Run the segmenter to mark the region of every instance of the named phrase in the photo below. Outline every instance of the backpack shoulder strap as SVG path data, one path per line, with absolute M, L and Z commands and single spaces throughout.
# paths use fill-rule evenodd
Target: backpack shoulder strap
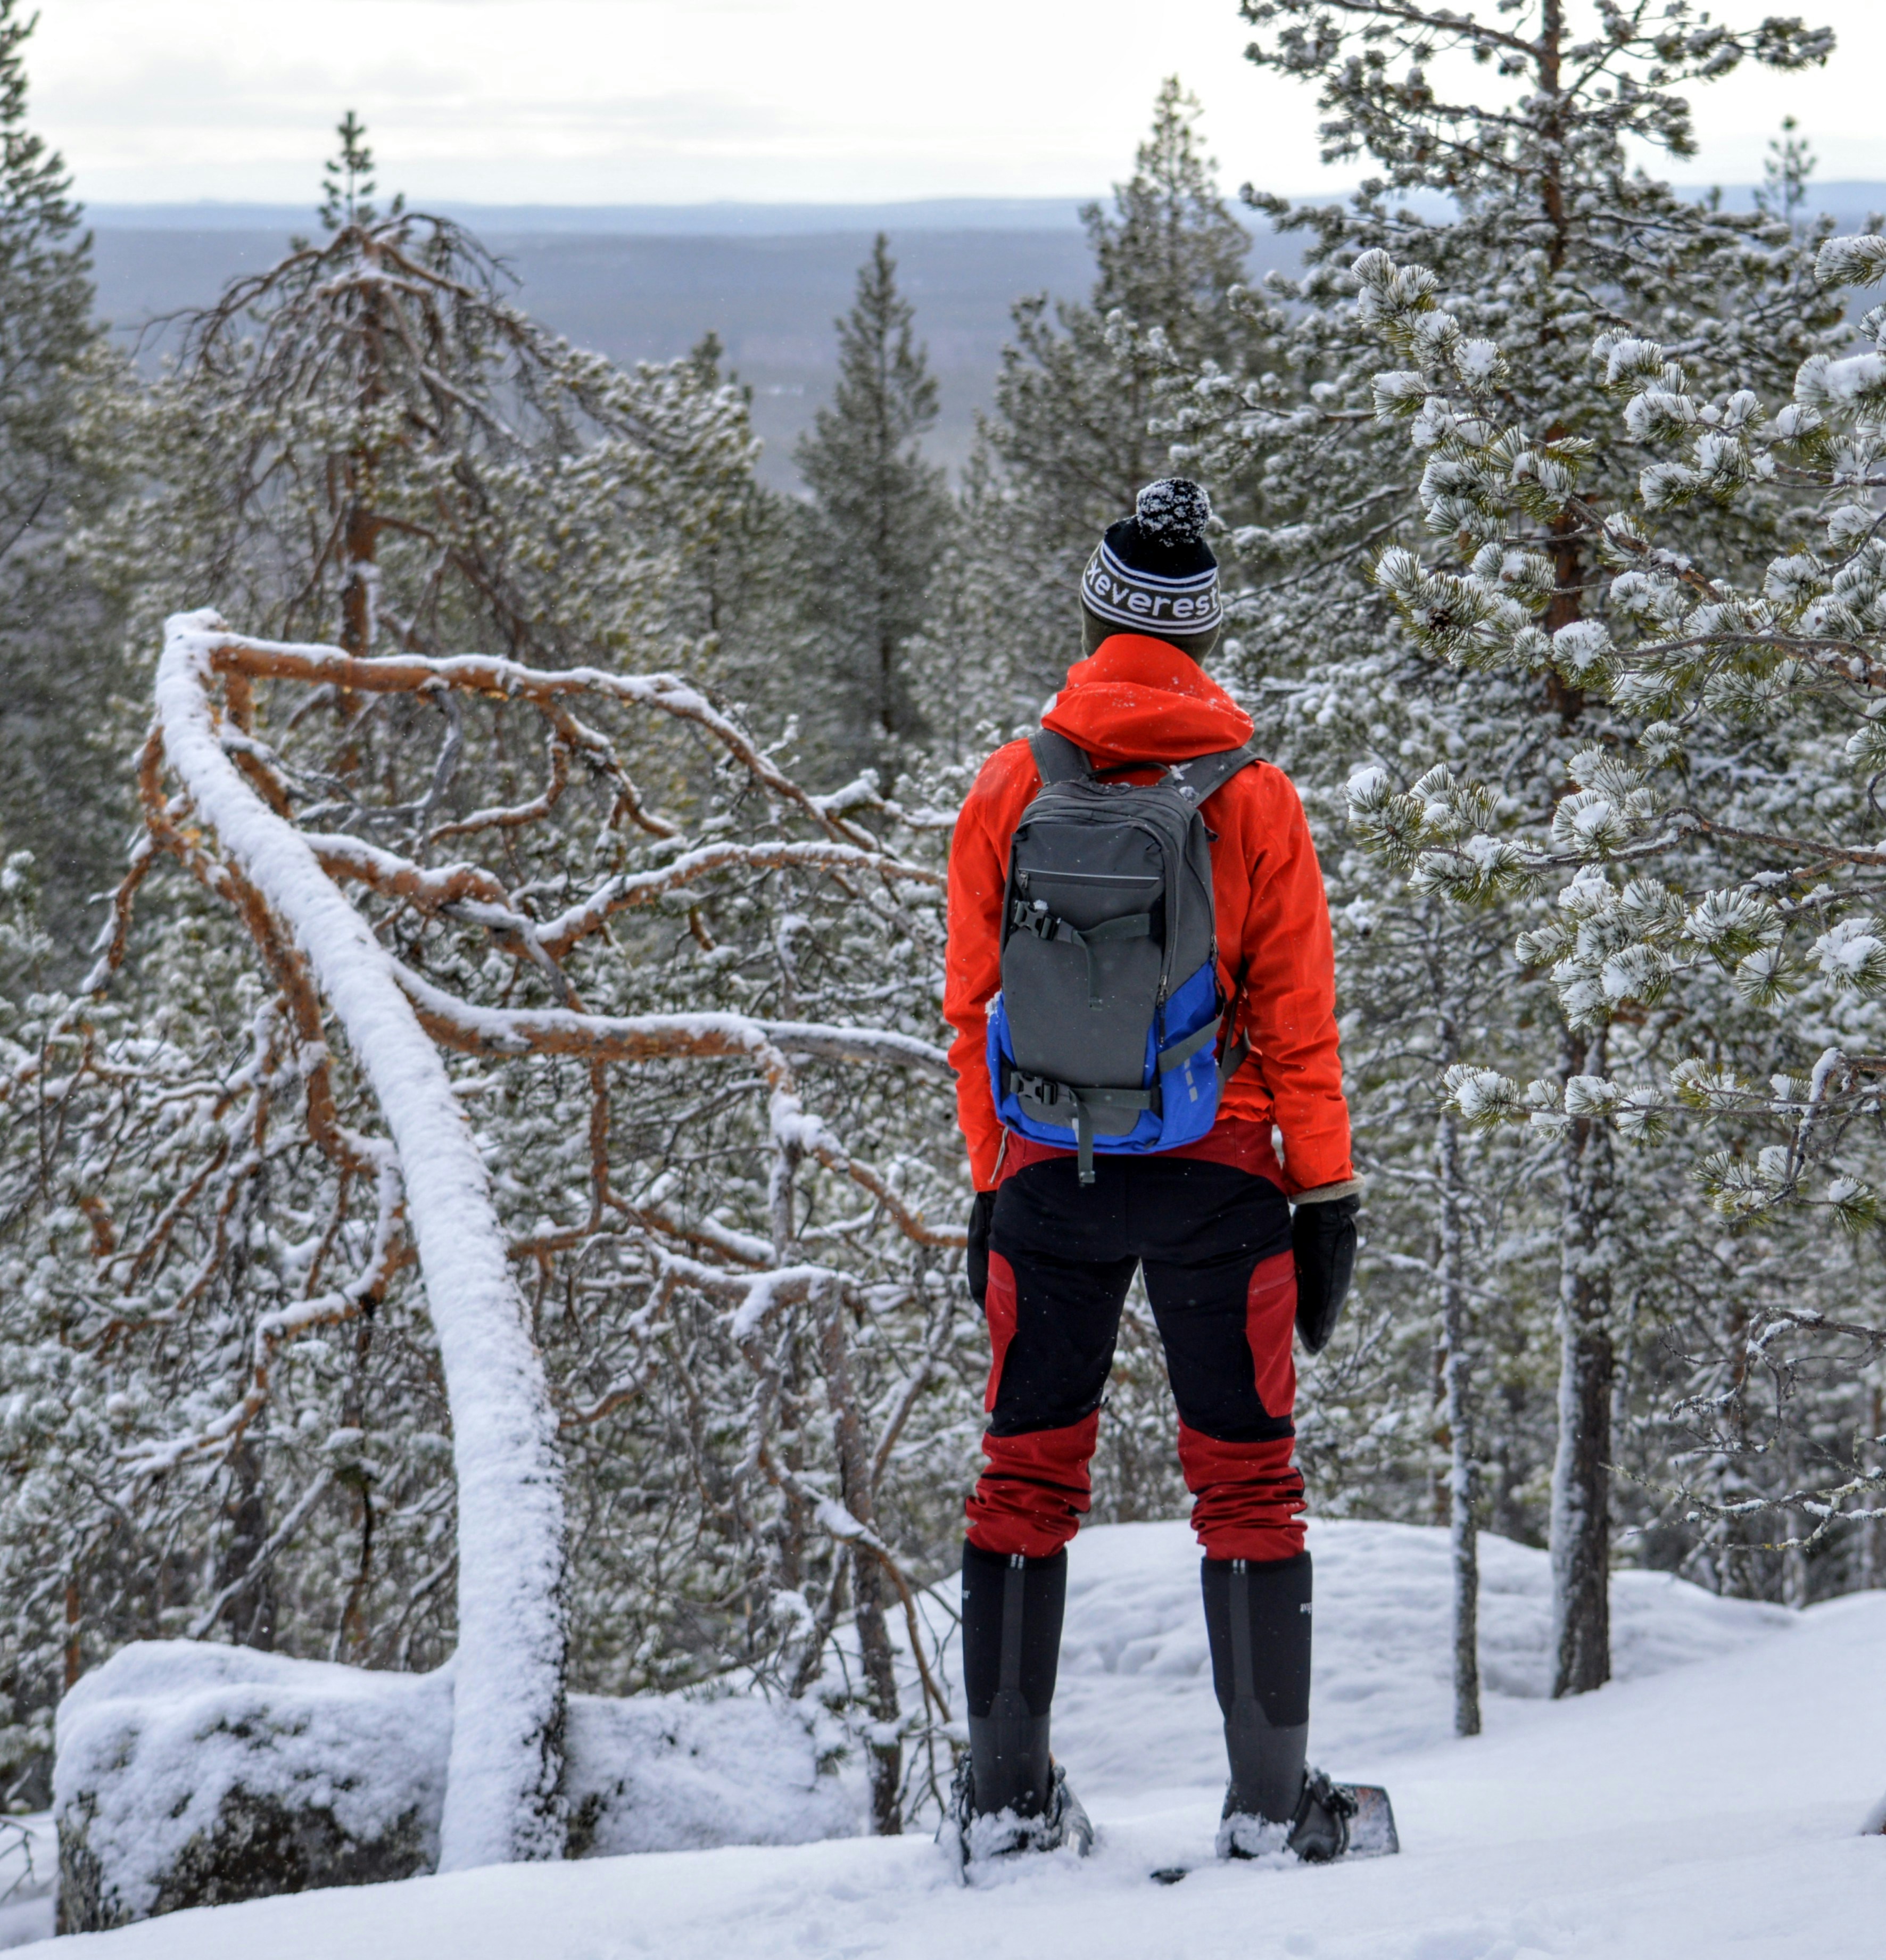
M 1054 731 L 1043 728 L 1030 738 L 1029 744 L 1044 785 L 1061 782 L 1089 780 L 1092 773 L 1086 754 L 1075 743 Z
M 1197 808 L 1244 768 L 1261 760 L 1255 749 L 1248 745 L 1235 749 L 1211 753 L 1188 762 L 1169 765 L 1169 774 L 1175 788 L 1188 803 Z

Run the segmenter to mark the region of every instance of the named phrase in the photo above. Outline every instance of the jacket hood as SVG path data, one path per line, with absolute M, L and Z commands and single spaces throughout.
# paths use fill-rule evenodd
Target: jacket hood
M 1043 719 L 1043 726 L 1078 743 L 1102 768 L 1136 761 L 1173 762 L 1239 746 L 1251 740 L 1255 727 L 1249 717 L 1188 657 L 1162 641 L 1138 635 L 1119 634 L 1105 639 L 1092 656 L 1070 667 L 1065 684 Z

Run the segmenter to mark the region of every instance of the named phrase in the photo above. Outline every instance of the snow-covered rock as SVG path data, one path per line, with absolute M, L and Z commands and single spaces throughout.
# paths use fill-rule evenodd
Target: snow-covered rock
M 453 1717 L 451 1668 L 424 1676 L 370 1672 L 222 1646 L 180 1642 L 135 1643 L 78 1683 L 60 1706 L 55 1786 L 62 1930 L 96 1930 L 181 1909 L 308 1889 L 406 1879 L 436 1869 Z M 856 1831 L 856 1807 L 827 1762 L 811 1712 L 752 1698 L 572 1698 L 568 1701 L 565 1790 L 572 1856 L 800 1842 Z
M 138 1643 L 124 1649 L 73 1687 L 59 1709 L 53 1806 L 59 1830 L 62 1930 L 96 1930 L 174 1910 L 328 1885 L 409 1877 L 435 1868 L 453 1713 L 447 1675 L 403 1675 L 301 1661 L 244 1648 L 177 1641 Z

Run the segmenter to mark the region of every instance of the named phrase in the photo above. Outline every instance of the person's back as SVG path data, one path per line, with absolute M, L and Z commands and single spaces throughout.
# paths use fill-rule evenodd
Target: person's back
M 951 851 L 946 1016 L 955 1028 L 959 1111 L 978 1195 L 971 1226 L 971 1282 L 991 1331 L 985 1468 L 968 1503 L 962 1628 L 971 1745 L 956 1798 L 956 1824 L 966 1855 L 1046 1846 L 1091 1834 L 1048 1748 L 1068 1544 L 1089 1502 L 1089 1469 L 1125 1291 L 1142 1268 L 1179 1413 L 1178 1451 L 1203 1547 L 1205 1610 L 1232 1769 L 1220 1851 L 1242 1855 L 1290 1844 L 1304 1857 L 1337 1855 L 1347 1844 L 1348 1793 L 1306 1769 L 1310 1621 L 1302 1480 L 1293 1462 L 1293 1323 L 1320 1346 L 1347 1289 L 1357 1201 L 1338 1056 L 1328 904 L 1299 799 L 1283 772 L 1249 753 L 1250 718 L 1201 670 L 1222 622 L 1203 492 L 1172 480 L 1143 491 L 1135 515 L 1111 527 L 1083 578 L 1081 614 L 1087 652 L 1042 720 L 1046 737 L 1007 744 L 984 764 L 959 816 Z M 1035 984 L 1042 962 L 1013 957 L 1018 932 L 1067 941 L 1094 1021 L 1064 1001 L 1057 1053 L 1079 1056 L 1083 1030 L 1119 1023 L 1128 975 L 1156 970 L 1096 952 L 1108 939 L 1166 933 L 1172 894 L 1080 932 L 1016 889 L 1048 776 L 1075 772 L 1103 782 L 1150 784 L 1209 756 L 1201 815 L 1209 855 L 1218 997 L 1191 1040 L 1163 1048 L 1166 982 L 1152 1001 L 1144 1083 L 1137 1094 L 1029 1075 L 1005 1045 L 1032 1003 L 1001 1001 L 1007 947 L 1011 994 Z M 1203 1134 L 1140 1117 L 1177 1079 L 1160 1071 L 1216 1036 L 1216 1118 Z M 1089 797 L 1089 824 L 1134 825 L 1131 799 Z M 1053 892 L 1093 873 L 1064 870 L 1036 882 Z M 1126 1114 L 1096 1123 L 1112 1099 Z

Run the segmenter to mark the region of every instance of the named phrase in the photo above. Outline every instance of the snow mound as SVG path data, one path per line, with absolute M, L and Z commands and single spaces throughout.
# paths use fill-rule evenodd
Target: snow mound
M 792 1845 L 857 1833 L 860 1814 L 851 1794 L 833 1773 L 813 1711 L 751 1696 L 701 1700 L 657 1695 L 619 1699 L 577 1695 L 569 1700 L 567 1734 L 571 1855 L 587 1857 L 745 1845 Z
M 54 1814 L 59 1822 L 68 1920 L 112 1925 L 199 1900 L 252 1896 L 274 1882 L 287 1888 L 407 1876 L 436 1867 L 453 1713 L 452 1665 L 425 1675 L 373 1672 L 223 1646 L 181 1641 L 133 1643 L 74 1686 L 59 1709 Z M 856 1832 L 858 1811 L 833 1774 L 815 1711 L 750 1697 L 698 1701 L 672 1695 L 617 1699 L 576 1695 L 568 1703 L 565 1783 L 574 1856 L 698 1849 L 734 1844 L 787 1844 Z
M 1223 1747 L 1200 1598 L 1199 1550 L 1184 1524 L 1160 1522 L 1102 1528 L 1081 1533 L 1070 1550 L 1067 1617 L 1053 1724 L 1056 1755 L 1068 1764 L 1085 1799 L 1117 1790 L 1223 1786 Z M 1377 1759 L 1441 1742 L 1452 1736 L 1450 1551 L 1446 1532 L 1430 1528 L 1353 1521 L 1311 1522 L 1308 1541 L 1315 1569 L 1315 1621 L 1311 1738 L 1312 1754 L 1334 1774 L 1359 1775 Z M 1722 1599 L 1668 1575 L 1624 1570 L 1612 1580 L 1614 1676 L 1625 1682 L 1729 1652 L 1797 1622 L 1779 1607 Z M 1481 1537 L 1480 1654 L 1486 1700 L 1538 1701 L 1550 1691 L 1550 1580 L 1547 1554 L 1501 1538 Z

